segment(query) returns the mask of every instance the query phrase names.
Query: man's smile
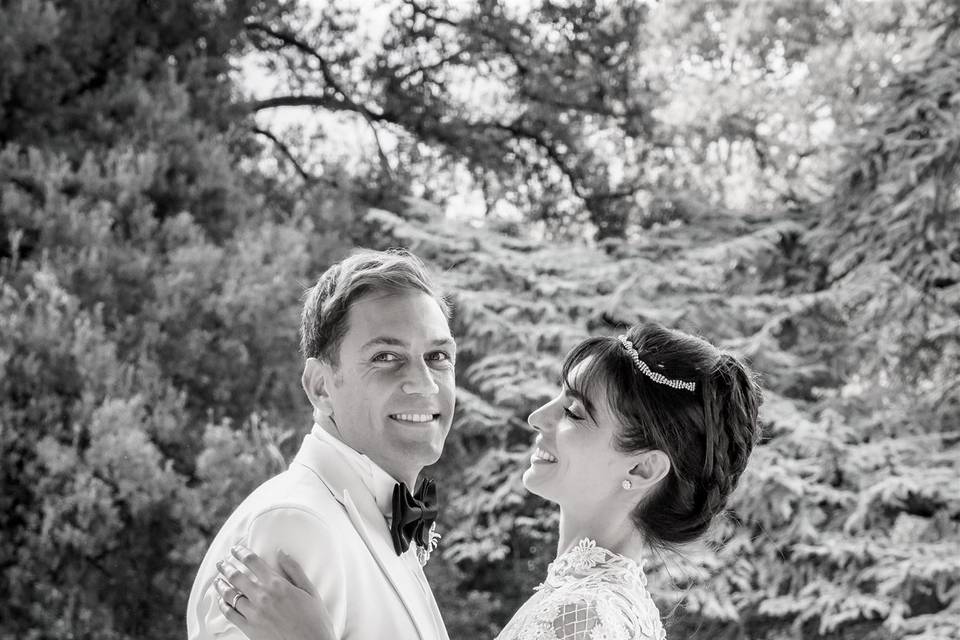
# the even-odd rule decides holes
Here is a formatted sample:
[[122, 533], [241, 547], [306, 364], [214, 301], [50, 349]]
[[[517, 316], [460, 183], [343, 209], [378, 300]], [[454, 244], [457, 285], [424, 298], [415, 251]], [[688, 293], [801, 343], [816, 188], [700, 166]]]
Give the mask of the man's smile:
[[427, 423], [439, 419], [440, 415], [439, 413], [398, 413], [396, 414], [390, 414], [389, 417], [395, 421], [407, 423]]

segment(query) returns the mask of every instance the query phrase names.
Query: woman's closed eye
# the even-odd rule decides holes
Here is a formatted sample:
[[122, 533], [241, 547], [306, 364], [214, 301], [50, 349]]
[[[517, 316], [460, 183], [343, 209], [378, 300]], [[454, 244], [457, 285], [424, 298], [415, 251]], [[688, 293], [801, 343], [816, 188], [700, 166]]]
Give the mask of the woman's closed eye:
[[563, 411], [566, 416], [572, 420], [576, 421], [580, 421], [584, 419], [583, 416], [579, 415], [573, 411], [571, 407], [563, 407]]

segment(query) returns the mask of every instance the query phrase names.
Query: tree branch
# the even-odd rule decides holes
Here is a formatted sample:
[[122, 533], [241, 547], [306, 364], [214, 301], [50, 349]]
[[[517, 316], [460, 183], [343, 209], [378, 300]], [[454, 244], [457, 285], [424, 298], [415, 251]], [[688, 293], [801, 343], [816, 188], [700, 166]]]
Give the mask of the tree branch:
[[498, 129], [509, 133], [517, 138], [529, 140], [542, 150], [553, 163], [564, 175], [568, 180], [575, 195], [585, 201], [587, 196], [581, 192], [579, 184], [579, 177], [573, 169], [567, 166], [562, 154], [539, 133], [528, 129], [518, 124], [511, 124], [495, 122], [477, 124], [481, 127]]
[[[327, 95], [307, 94], [308, 95], [295, 95], [279, 96], [248, 102], [246, 106], [248, 111], [253, 112], [279, 107], [292, 106], [303, 106], [318, 107], [335, 111], [356, 111], [355, 104]], [[375, 117], [379, 119], [380, 115]]]
[[451, 62], [456, 61], [466, 53], [466, 49], [462, 49], [442, 58], [436, 62], [428, 65], [418, 66], [405, 72], [401, 75], [396, 77], [396, 82], [400, 83], [418, 73], [421, 73], [438, 68]]
[[425, 17], [438, 23], [458, 28], [461, 27], [459, 23], [449, 18], [432, 12], [430, 8], [426, 7], [414, 0], [403, 0], [403, 3], [411, 8], [415, 14], [419, 13]]
[[[247, 103], [251, 112], [286, 106], [310, 106], [336, 111], [351, 111], [364, 117], [373, 132], [380, 165], [386, 175], [391, 176], [392, 171], [380, 139], [375, 122], [388, 122], [399, 126], [425, 140], [432, 139], [457, 150], [462, 141], [442, 135], [440, 131], [422, 129], [399, 113], [375, 113], [351, 98], [336, 80], [327, 62], [316, 49], [292, 34], [258, 22], [249, 22], [244, 25], [249, 31], [262, 33], [318, 61], [326, 88], [322, 94], [277, 96]], [[574, 195], [587, 204], [623, 197], [636, 193], [638, 186], [605, 193], [588, 193], [582, 184], [582, 176], [570, 165], [562, 152], [539, 132], [517, 123], [482, 123], [466, 123], [469, 128], [504, 131], [517, 138], [532, 142], [566, 178]], [[417, 73], [443, 65], [464, 55], [467, 51], [461, 50], [442, 58], [438, 63], [409, 70], [395, 78], [401, 81]], [[272, 140], [306, 180], [314, 179], [307, 174], [282, 142], [268, 132], [259, 129], [255, 131]], [[526, 72], [523, 63], [517, 60], [510, 44], [498, 34], [485, 31], [484, 35], [499, 44], [514, 61], [521, 75]], [[428, 18], [458, 28], [458, 23], [437, 15], [414, 0], [404, 0], [407, 4]], [[581, 104], [564, 106], [581, 110], [588, 110]]]
[[[510, 41], [497, 31], [486, 26], [479, 22], [475, 27], [480, 34], [499, 44], [504, 52], [513, 62], [521, 76], [529, 74], [529, 67], [523, 62]], [[415, 14], [420, 14], [436, 23], [446, 25], [458, 29], [462, 27], [461, 23], [434, 12], [429, 8], [424, 6], [415, 0], [403, 0], [406, 5], [412, 8]], [[530, 35], [527, 30], [523, 35], [529, 39]], [[523, 25], [515, 25], [519, 27]]]
[[261, 22], [249, 21], [244, 23], [245, 29], [265, 34], [297, 50], [318, 62], [323, 80], [333, 92], [333, 96], [314, 96], [306, 102], [298, 102], [295, 98], [306, 99], [306, 96], [288, 96], [284, 98], [273, 98], [254, 103], [254, 110], [258, 110], [280, 106], [319, 106], [356, 112], [364, 117], [373, 134], [378, 153], [381, 168], [388, 176], [392, 176], [392, 171], [381, 143], [378, 130], [373, 123], [382, 119], [381, 115], [375, 114], [352, 98], [341, 86], [335, 77], [327, 61], [318, 50], [289, 32], [275, 29]]
[[289, 32], [276, 30], [263, 23], [252, 21], [244, 22], [244, 28], [248, 30], [263, 33], [277, 40], [286, 45], [294, 48], [317, 61], [320, 66], [321, 74], [326, 84], [334, 91], [339, 94], [341, 99], [349, 103], [354, 103], [335, 78], [326, 60], [316, 49]]
[[[297, 160], [292, 153], [287, 145], [281, 141], [278, 137], [271, 132], [257, 127], [253, 127], [252, 131], [257, 134], [265, 137], [272, 141], [279, 150], [291, 163], [307, 184], [312, 184], [316, 179], [313, 175], [308, 172]], [[333, 186], [337, 186], [334, 182]]]

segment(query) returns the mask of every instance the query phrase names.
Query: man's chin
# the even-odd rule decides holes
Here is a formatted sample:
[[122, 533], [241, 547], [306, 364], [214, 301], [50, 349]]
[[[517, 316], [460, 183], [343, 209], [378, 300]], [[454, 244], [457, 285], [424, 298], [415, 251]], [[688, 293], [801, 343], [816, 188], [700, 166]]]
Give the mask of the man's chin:
[[433, 464], [439, 459], [443, 449], [444, 440], [435, 435], [433, 438], [404, 438], [394, 441], [395, 448], [402, 453], [407, 460], [414, 461], [421, 466], [427, 466]]
[[423, 462], [423, 466], [428, 466], [437, 462], [442, 454], [443, 448], [443, 440], [438, 443], [433, 443], [428, 447], [423, 447], [419, 448], [418, 452], [420, 455]]

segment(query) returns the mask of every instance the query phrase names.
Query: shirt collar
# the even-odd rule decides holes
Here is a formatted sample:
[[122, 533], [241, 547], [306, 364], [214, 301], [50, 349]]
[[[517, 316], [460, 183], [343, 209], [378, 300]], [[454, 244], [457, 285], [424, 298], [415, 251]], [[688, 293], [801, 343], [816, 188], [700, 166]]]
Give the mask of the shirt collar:
[[310, 435], [328, 444], [344, 457], [347, 462], [357, 473], [374, 498], [376, 503], [380, 510], [387, 519], [392, 518], [392, 507], [393, 491], [397, 481], [367, 456], [353, 449], [332, 433], [337, 431], [337, 426], [328, 417], [321, 422], [315, 423]]

